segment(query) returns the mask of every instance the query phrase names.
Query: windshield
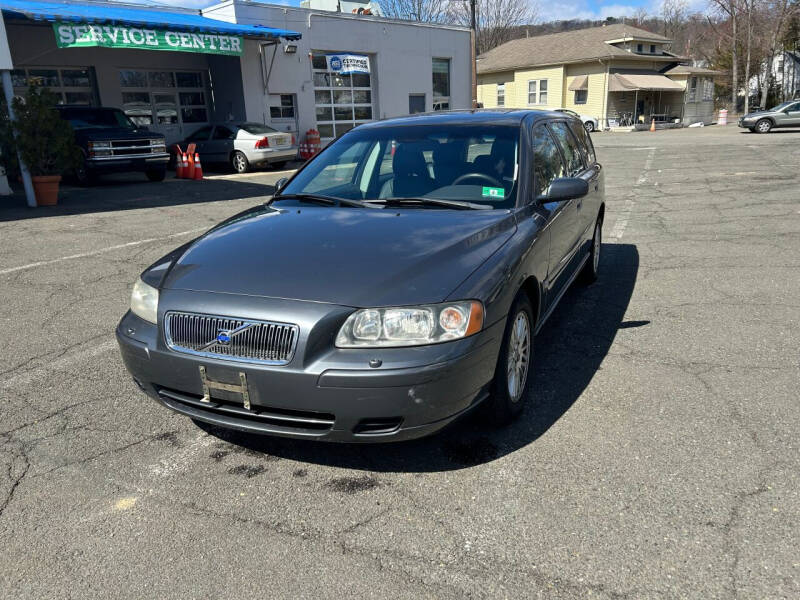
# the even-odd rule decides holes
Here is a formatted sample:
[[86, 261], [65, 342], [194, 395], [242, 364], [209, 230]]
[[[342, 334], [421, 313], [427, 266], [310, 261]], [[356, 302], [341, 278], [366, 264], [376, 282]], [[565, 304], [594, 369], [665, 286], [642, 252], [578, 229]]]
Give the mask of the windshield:
[[276, 132], [276, 130], [268, 126], [257, 123], [247, 122], [239, 124], [239, 128], [251, 134], [263, 134], [272, 133]]
[[795, 103], [795, 101], [786, 101], [768, 110], [771, 112], [774, 112], [782, 110]]
[[137, 126], [120, 110], [100, 110], [89, 108], [72, 108], [62, 111], [63, 117], [68, 120], [74, 129], [91, 128], [126, 128], [133, 129]]
[[463, 201], [499, 208], [513, 207], [517, 197], [519, 128], [515, 126], [431, 124], [423, 125], [374, 127], [353, 130], [335, 142], [303, 170], [281, 191], [281, 195], [298, 194], [318, 194], [355, 200], [388, 200], [406, 198], [422, 198]]

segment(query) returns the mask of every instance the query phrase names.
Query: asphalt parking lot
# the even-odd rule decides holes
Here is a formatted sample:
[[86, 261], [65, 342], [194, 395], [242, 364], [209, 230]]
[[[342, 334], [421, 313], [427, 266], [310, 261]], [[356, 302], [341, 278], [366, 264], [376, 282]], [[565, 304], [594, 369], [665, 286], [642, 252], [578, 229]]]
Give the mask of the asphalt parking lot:
[[41, 598], [362, 598], [800, 598], [800, 367], [800, 175], [797, 158], [800, 130], [755, 136], [730, 126], [645, 133], [592, 135], [607, 175], [607, 215], [600, 282], [570, 291], [536, 341], [532, 406], [517, 423], [503, 430], [486, 430], [478, 419], [468, 419], [432, 438], [398, 445], [350, 447], [254, 437], [200, 426], [157, 405], [137, 391], [122, 364], [113, 334], [138, 273], [161, 255], [227, 216], [267, 198], [279, 172], [216, 177], [204, 182], [145, 183], [137, 176], [88, 190], [68, 189], [56, 209], [25, 210], [18, 199], [0, 200], [0, 407], [0, 598]]

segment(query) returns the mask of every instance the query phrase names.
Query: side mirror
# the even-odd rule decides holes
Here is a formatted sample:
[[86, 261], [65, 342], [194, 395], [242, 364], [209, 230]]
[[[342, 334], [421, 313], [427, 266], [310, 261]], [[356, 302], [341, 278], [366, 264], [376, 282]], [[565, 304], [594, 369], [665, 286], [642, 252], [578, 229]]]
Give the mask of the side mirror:
[[276, 182], [275, 187], [274, 194], [277, 194], [288, 182], [288, 178], [284, 177], [282, 177]]
[[551, 184], [548, 193], [542, 198], [546, 201], [565, 201], [586, 196], [589, 190], [588, 182], [580, 178], [557, 178]]

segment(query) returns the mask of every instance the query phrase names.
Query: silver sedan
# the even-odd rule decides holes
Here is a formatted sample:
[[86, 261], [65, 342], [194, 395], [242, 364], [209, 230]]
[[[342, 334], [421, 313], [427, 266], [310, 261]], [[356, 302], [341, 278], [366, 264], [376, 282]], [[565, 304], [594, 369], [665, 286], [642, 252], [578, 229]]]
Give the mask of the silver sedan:
[[227, 122], [203, 126], [194, 132], [178, 145], [185, 151], [189, 143], [194, 143], [202, 161], [206, 163], [228, 163], [238, 173], [248, 172], [252, 167], [267, 164], [275, 168], [281, 168], [289, 161], [297, 157], [298, 149], [294, 136], [287, 132], [280, 132], [263, 124], [247, 122]]

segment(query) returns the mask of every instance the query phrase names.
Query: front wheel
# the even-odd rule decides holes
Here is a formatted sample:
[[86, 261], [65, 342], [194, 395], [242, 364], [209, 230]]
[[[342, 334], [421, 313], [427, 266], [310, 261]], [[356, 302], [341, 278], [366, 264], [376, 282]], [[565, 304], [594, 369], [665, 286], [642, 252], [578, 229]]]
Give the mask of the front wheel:
[[594, 123], [592, 121], [588, 121], [584, 123], [584, 127], [588, 134], [594, 131], [595, 129]]
[[755, 126], [755, 130], [757, 133], [764, 134], [768, 133], [772, 127], [772, 122], [768, 119], [762, 119], [757, 122]]
[[602, 221], [598, 218], [595, 228], [590, 250], [589, 257], [584, 266], [579, 277], [582, 284], [588, 285], [596, 281], [598, 277], [600, 257], [602, 244]]
[[517, 417], [522, 411], [528, 395], [530, 366], [533, 354], [533, 314], [531, 305], [527, 296], [522, 291], [513, 304], [507, 322], [493, 382], [491, 396], [487, 404], [490, 418], [497, 424], [505, 424]]
[[238, 151], [234, 151], [231, 157], [231, 164], [233, 168], [236, 173], [247, 173], [250, 169], [250, 165], [248, 160], [244, 153]]
[[149, 181], [155, 182], [159, 182], [164, 180], [166, 175], [166, 168], [162, 168], [160, 169], [148, 169], [145, 173]]

